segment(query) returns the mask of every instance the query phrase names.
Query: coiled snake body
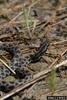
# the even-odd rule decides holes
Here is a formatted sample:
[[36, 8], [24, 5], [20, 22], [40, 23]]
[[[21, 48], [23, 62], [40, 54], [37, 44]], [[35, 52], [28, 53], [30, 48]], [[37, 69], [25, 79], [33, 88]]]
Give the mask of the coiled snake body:
[[[47, 50], [48, 44], [46, 41], [45, 44], [43, 42], [43, 46], [41, 46], [40, 50], [39, 48], [40, 51], [39, 51], [35, 54], [31, 56], [28, 56], [30, 57], [25, 59], [21, 58], [21, 54], [20, 51], [17, 46], [14, 45], [9, 43], [9, 44], [4, 43], [0, 43], [0, 50], [4, 50], [10, 53], [12, 56], [11, 62], [9, 66], [16, 72], [17, 76], [15, 76], [15, 80], [13, 81], [12, 82], [10, 78], [10, 81], [5, 81], [4, 78], [6, 78], [8, 76], [13, 76], [9, 70], [10, 69], [8, 69], [4, 66], [0, 66], [0, 91], [8, 91], [12, 89], [18, 85], [21, 84], [22, 81], [23, 83], [31, 78], [31, 76], [32, 76], [28, 70], [24, 70], [24, 66], [25, 66], [30, 63], [35, 62], [36, 62], [40, 55], [41, 55], [41, 51], [43, 53], [44, 52]], [[22, 69], [20, 71], [17, 69]]]

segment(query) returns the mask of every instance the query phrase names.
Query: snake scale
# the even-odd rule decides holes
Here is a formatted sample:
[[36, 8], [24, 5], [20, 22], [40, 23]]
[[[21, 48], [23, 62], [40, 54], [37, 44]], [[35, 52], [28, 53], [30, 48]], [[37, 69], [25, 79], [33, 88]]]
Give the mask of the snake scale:
[[11, 54], [12, 57], [11, 62], [9, 65], [16, 73], [16, 75], [15, 77], [14, 75], [15, 79], [14, 81], [5, 81], [4, 79], [8, 76], [13, 76], [11, 72], [8, 70], [10, 69], [8, 69], [4, 66], [0, 65], [0, 91], [5, 91], [3, 92], [9, 91], [16, 87], [17, 85], [21, 84], [21, 82], [25, 83], [25, 79], [27, 81], [28, 80], [32, 77], [31, 73], [27, 70], [24, 69], [26, 65], [37, 62], [40, 58], [45, 51], [46, 53], [47, 47], [48, 49], [48, 44], [47, 39], [46, 41], [41, 44], [43, 45], [41, 45], [36, 53], [32, 55], [28, 55], [30, 56], [23, 59], [21, 56], [20, 49], [15, 45], [8, 43], [9, 44], [5, 43], [0, 43], [0, 50], [2, 50], [8, 52], [10, 54]]

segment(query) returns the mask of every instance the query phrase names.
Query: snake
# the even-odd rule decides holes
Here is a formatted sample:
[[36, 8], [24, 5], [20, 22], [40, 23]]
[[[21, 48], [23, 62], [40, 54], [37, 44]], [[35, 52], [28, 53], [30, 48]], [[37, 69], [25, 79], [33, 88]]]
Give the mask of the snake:
[[[48, 44], [46, 40], [41, 46], [38, 51], [34, 54], [32, 55], [27, 56], [29, 57], [22, 58], [21, 55], [20, 49], [18, 48], [19, 47], [10, 43], [8, 43], [8, 44], [3, 42], [1, 43], [0, 44], [0, 50], [6, 51], [7, 52], [12, 56], [11, 60], [11, 64], [10, 62], [9, 67], [12, 67], [10, 68], [16, 72], [16, 74], [15, 76], [11, 73], [9, 69], [8, 69], [4, 66], [1, 65], [0, 68], [0, 91], [7, 92], [13, 89], [19, 85], [19, 84], [23, 83], [23, 84], [28, 81], [32, 78], [32, 74], [27, 70], [24, 68], [29, 64], [34, 63], [38, 61], [44, 52], [46, 52], [47, 48], [48, 48]], [[6, 77], [7, 79], [9, 75], [10, 79], [10, 81], [5, 80]], [[11, 77], [12, 77], [16, 78], [12, 81], [11, 82]]]

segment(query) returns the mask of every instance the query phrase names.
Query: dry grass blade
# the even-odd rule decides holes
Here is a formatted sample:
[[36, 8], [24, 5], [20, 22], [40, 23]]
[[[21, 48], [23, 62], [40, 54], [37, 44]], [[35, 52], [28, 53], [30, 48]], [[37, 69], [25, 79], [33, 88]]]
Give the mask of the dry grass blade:
[[0, 61], [0, 62], [4, 64], [6, 68], [7, 68], [15, 75], [17, 74], [13, 71], [15, 70], [13, 70], [5, 63], [5, 60], [4, 62], [1, 58]]
[[62, 56], [67, 52], [67, 48], [65, 51], [60, 54], [62, 55], [59, 55], [49, 67], [51, 68]]
[[13, 18], [9, 23], [11, 23], [17, 19], [17, 18], [23, 14], [22, 10], [18, 15]]
[[59, 45], [63, 43], [67, 42], [67, 40], [63, 40], [58, 42], [52, 43], [50, 44], [52, 45]]
[[12, 19], [7, 23], [3, 24], [5, 25], [0, 26], [0, 30], [1, 29], [7, 26], [7, 25], [11, 25], [13, 21], [14, 21], [20, 16], [24, 13], [22, 11]]

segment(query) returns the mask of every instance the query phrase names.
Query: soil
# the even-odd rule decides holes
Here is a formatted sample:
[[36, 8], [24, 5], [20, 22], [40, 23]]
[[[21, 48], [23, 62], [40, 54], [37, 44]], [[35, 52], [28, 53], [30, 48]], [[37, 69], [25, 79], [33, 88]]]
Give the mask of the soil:
[[[0, 42], [11, 43], [18, 45], [19, 48], [21, 52], [21, 57], [23, 57], [23, 58], [29, 55], [34, 54], [37, 52], [42, 42], [46, 39], [48, 40], [49, 44], [49, 46], [46, 52], [46, 53], [43, 54], [40, 60], [35, 63], [32, 63], [28, 65], [27, 66], [28, 69], [33, 76], [38, 73], [49, 68], [50, 66], [55, 60], [58, 57], [66, 50], [67, 50], [67, 0], [0, 0]], [[66, 64], [60, 68], [58, 73], [56, 70], [56, 79], [57, 81], [55, 91], [49, 84], [49, 78], [50, 74], [48, 73], [45, 78], [37, 82], [28, 88], [23, 91], [21, 91], [18, 93], [5, 100], [43, 100], [47, 100], [47, 96], [67, 96], [67, 65]], [[63, 61], [67, 59], [67, 52], [65, 52], [65, 53], [54, 65], [58, 64]], [[10, 54], [0, 51], [3, 56], [10, 62]], [[0, 92], [0, 97], [7, 93], [5, 93], [1, 91]], [[29, 7], [30, 9], [29, 17], [28, 15]], [[66, 68], [66, 69], [63, 70], [63, 68]], [[2, 65], [1, 62], [0, 65]]]

